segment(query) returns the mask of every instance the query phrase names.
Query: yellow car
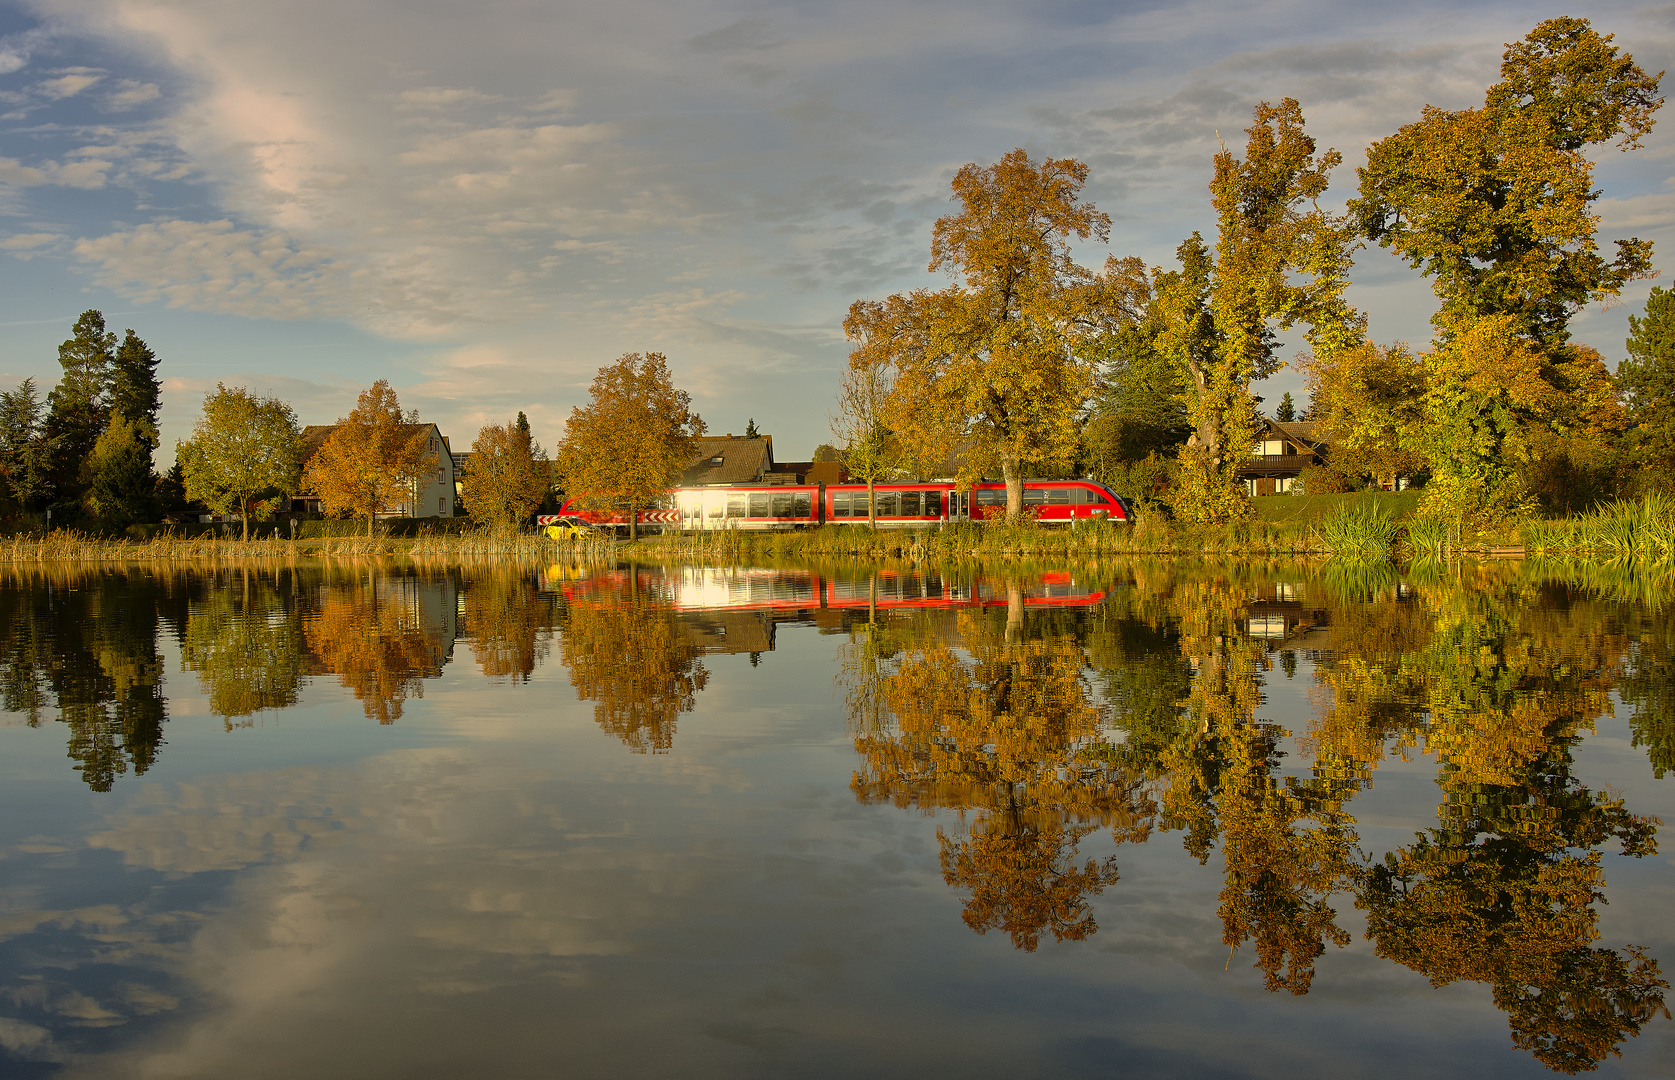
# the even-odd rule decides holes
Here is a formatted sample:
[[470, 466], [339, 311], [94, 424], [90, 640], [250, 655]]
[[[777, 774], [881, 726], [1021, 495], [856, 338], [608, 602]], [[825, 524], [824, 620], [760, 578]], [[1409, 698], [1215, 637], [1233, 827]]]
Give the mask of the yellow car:
[[544, 532], [547, 537], [556, 540], [574, 540], [593, 536], [597, 534], [598, 530], [581, 518], [573, 516], [564, 516], [545, 526]]

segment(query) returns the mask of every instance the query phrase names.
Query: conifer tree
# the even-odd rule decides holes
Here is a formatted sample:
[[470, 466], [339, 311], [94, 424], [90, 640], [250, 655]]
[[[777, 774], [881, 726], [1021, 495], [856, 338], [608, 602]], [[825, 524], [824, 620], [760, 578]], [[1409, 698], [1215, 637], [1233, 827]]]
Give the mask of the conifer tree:
[[59, 346], [59, 359], [63, 369], [62, 380], [48, 395], [47, 435], [54, 445], [53, 485], [60, 498], [78, 496], [82, 490], [81, 471], [104, 429], [108, 415], [107, 391], [115, 359], [116, 335], [108, 331], [101, 312], [91, 309], [82, 313], [74, 325], [71, 337]]
[[1288, 391], [1283, 394], [1273, 418], [1280, 423], [1290, 423], [1295, 421], [1297, 414], [1292, 394]]
[[108, 390], [108, 405], [112, 414], [119, 414], [131, 421], [153, 451], [159, 444], [158, 422], [160, 407], [160, 385], [156, 375], [158, 357], [130, 328], [114, 352]]

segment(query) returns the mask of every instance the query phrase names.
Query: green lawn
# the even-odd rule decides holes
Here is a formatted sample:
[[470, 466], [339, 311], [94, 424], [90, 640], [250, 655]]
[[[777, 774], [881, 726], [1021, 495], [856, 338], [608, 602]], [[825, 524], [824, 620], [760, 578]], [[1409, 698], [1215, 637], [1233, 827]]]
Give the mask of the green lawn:
[[1297, 496], [1286, 494], [1257, 497], [1253, 500], [1259, 520], [1272, 523], [1291, 522], [1304, 522], [1317, 520], [1339, 506], [1349, 502], [1372, 500], [1400, 521], [1410, 516], [1417, 507], [1421, 493], [1415, 489], [1398, 493], [1384, 492], [1363, 492], [1342, 494]]

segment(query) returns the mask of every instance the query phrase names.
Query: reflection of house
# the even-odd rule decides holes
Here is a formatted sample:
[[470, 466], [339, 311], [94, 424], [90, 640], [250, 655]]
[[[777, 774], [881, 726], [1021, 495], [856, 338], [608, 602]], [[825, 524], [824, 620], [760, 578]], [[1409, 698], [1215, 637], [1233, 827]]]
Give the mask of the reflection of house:
[[[448, 440], [434, 424], [403, 425], [398, 428], [405, 435], [419, 430], [427, 433], [429, 458], [427, 471], [418, 478], [405, 500], [380, 512], [379, 517], [452, 517], [456, 492], [456, 458], [451, 452]], [[303, 462], [305, 466], [339, 425], [309, 425], [303, 429]], [[320, 499], [313, 495], [298, 495], [288, 500], [291, 512], [319, 513], [322, 509]]]
[[1302, 468], [1323, 465], [1326, 448], [1316, 437], [1317, 424], [1313, 422], [1283, 423], [1262, 417], [1263, 425], [1249, 461], [1241, 466], [1238, 473], [1252, 496], [1278, 494], [1291, 491]]
[[776, 623], [767, 611], [706, 611], [680, 614], [678, 618], [685, 635], [691, 643], [707, 653], [750, 654], [774, 651]]

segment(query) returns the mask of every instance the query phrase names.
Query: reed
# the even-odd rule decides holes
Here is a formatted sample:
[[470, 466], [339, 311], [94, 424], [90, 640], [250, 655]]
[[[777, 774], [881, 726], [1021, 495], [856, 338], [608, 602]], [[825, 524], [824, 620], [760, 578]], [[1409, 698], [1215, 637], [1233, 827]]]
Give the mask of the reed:
[[1335, 557], [1369, 557], [1388, 558], [1398, 536], [1399, 527], [1393, 514], [1370, 500], [1343, 504], [1324, 517], [1320, 527], [1321, 537], [1328, 551]]
[[1675, 500], [1659, 493], [1650, 493], [1637, 500], [1616, 500], [1589, 514], [1567, 519], [1529, 522], [1522, 527], [1520, 535], [1527, 553], [1536, 556], [1584, 554], [1598, 559], [1662, 563], [1675, 561]]

